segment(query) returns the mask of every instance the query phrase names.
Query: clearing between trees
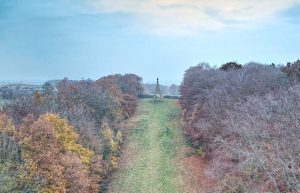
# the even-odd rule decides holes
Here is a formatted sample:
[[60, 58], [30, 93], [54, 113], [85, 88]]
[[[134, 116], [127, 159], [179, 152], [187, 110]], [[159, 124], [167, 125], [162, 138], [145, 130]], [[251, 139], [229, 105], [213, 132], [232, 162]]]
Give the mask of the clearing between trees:
[[128, 192], [133, 193], [147, 192], [152, 193], [168, 193], [197, 192], [191, 190], [189, 185], [184, 180], [187, 172], [182, 164], [185, 157], [184, 149], [186, 148], [185, 140], [180, 127], [180, 111], [177, 105], [177, 100], [166, 100], [159, 102], [154, 102], [150, 99], [144, 99], [139, 102], [138, 110], [135, 117], [133, 117], [129, 123], [129, 127], [127, 137], [128, 137], [123, 156], [121, 158], [120, 168], [115, 174], [109, 188], [110, 193]]

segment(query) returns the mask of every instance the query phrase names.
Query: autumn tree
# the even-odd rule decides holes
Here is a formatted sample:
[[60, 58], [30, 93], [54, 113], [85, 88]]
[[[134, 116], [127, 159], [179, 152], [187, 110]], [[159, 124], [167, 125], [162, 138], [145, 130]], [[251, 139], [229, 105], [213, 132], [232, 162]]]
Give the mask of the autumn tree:
[[31, 114], [37, 116], [38, 116], [39, 112], [40, 112], [36, 106], [35, 105], [34, 99], [33, 95], [26, 95], [16, 94], [13, 99], [8, 102], [10, 103], [5, 104], [4, 108], [3, 106], [3, 111], [11, 118], [13, 122], [19, 124], [22, 120], [24, 118], [28, 115]]
[[22, 147], [22, 157], [25, 162], [25, 166], [27, 173], [24, 175], [22, 180], [26, 183], [37, 183], [37, 192], [66, 192], [66, 187], [65, 189], [66, 182], [63, 175], [63, 167], [60, 161], [62, 155], [61, 154], [58, 142], [51, 125], [46, 121], [42, 119], [37, 119], [39, 120], [33, 122], [33, 124], [28, 127], [20, 127], [20, 136], [21, 140], [20, 143]]
[[42, 103], [42, 99], [41, 94], [37, 91], [35, 91], [34, 94], [34, 103], [36, 107], [40, 106]]
[[45, 96], [46, 95], [50, 96], [54, 94], [54, 90], [55, 90], [54, 86], [49, 83], [50, 82], [45, 82], [42, 86]]
[[118, 154], [120, 146], [120, 139], [121, 141], [120, 134], [122, 133], [119, 133], [119, 137], [118, 141], [116, 138], [116, 134], [114, 132], [107, 123], [104, 122], [102, 125], [102, 129], [103, 129], [102, 133], [104, 144], [104, 149], [103, 158], [110, 161], [110, 164], [112, 169], [116, 169], [117, 168]]
[[139, 95], [140, 95], [143, 93], [142, 78], [134, 74], [125, 74], [119, 78], [118, 85], [119, 85], [122, 92], [129, 94], [136, 97]]
[[67, 152], [72, 152], [77, 155], [80, 159], [82, 163], [87, 164], [89, 163], [91, 158], [93, 154], [93, 152], [85, 148], [81, 145], [77, 143], [78, 138], [78, 134], [74, 131], [74, 128], [70, 125], [68, 124], [67, 120], [63, 119], [56, 115], [50, 114], [46, 114], [42, 116], [41, 115], [41, 119], [51, 125], [54, 135], [61, 146], [61, 149], [62, 153]]
[[90, 193], [89, 190], [90, 181], [86, 167], [82, 162], [80, 158], [75, 154], [69, 151], [62, 156], [62, 164], [64, 168], [63, 173], [64, 176], [66, 180], [66, 192], [69, 193]]
[[108, 169], [106, 169], [103, 163], [102, 157], [98, 155], [94, 155], [91, 159], [89, 167], [89, 175], [90, 181], [89, 192], [92, 193], [96, 193], [101, 192], [100, 185], [105, 175], [108, 175], [104, 172], [108, 172]]
[[300, 79], [300, 60], [298, 60], [292, 63], [290, 62], [285, 65], [287, 66], [282, 67], [282, 71], [288, 76], [291, 81], [299, 81]]
[[14, 127], [9, 119], [4, 114], [0, 114], [0, 192], [10, 192], [19, 191], [21, 190], [19, 186], [18, 182], [20, 171], [21, 160], [20, 147], [17, 140], [15, 127]]
[[91, 163], [93, 152], [85, 148], [81, 145], [77, 143], [78, 135], [66, 120], [52, 114], [44, 114], [36, 121], [29, 117], [30, 118], [25, 119], [20, 128], [20, 135], [22, 151], [22, 156], [25, 162], [25, 167], [27, 172], [24, 176], [22, 180], [28, 183], [35, 183], [36, 189], [40, 192], [96, 192], [95, 189], [99, 189], [97, 185], [98, 181], [95, 180], [95, 176], [100, 178], [96, 171], [89, 167], [96, 162]]

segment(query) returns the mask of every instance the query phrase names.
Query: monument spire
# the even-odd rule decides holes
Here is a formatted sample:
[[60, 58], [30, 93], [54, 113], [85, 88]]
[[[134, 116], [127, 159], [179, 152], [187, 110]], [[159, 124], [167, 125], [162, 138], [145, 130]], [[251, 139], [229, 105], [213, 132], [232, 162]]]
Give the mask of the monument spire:
[[157, 78], [157, 82], [155, 90], [154, 97], [155, 101], [157, 99], [162, 99], [162, 96], [159, 83], [159, 78]]

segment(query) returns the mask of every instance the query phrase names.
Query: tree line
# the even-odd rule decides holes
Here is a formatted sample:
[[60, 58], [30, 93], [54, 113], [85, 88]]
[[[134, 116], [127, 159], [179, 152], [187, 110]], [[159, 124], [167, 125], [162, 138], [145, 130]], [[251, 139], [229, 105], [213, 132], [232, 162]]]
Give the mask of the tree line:
[[233, 62], [227, 63], [218, 68], [211, 68], [206, 62], [190, 68], [185, 72], [183, 81], [180, 89], [181, 95], [180, 101], [185, 132], [191, 145], [195, 147], [197, 151], [208, 163], [206, 174], [212, 178], [217, 183], [211, 188], [211, 192], [277, 192], [291, 192], [295, 193], [300, 191], [300, 121], [299, 117], [300, 111], [300, 60], [283, 66], [267, 65], [252, 63], [243, 65]]
[[133, 115], [136, 109], [138, 96], [143, 90], [141, 77], [133, 74], [117, 75], [103, 77], [95, 81], [90, 80], [72, 81], [66, 78], [55, 85], [48, 83], [43, 84], [43, 93], [37, 92], [30, 94], [21, 94], [15, 93], [5, 104], [0, 114], [0, 192], [44, 192], [97, 193], [105, 189], [106, 178], [116, 169], [120, 153], [120, 148], [123, 142], [124, 121]]

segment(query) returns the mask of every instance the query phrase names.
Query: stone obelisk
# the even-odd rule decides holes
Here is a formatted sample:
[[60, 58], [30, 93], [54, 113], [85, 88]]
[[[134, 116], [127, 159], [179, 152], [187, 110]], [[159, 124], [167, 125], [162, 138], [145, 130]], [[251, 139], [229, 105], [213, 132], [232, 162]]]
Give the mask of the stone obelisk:
[[159, 83], [159, 79], [157, 77], [157, 83], [155, 88], [154, 99], [155, 100], [161, 100], [162, 98], [162, 96]]

